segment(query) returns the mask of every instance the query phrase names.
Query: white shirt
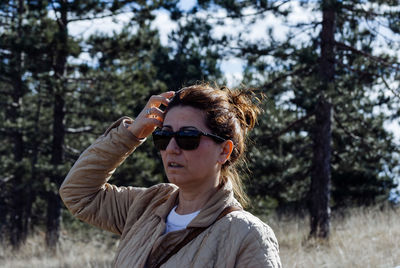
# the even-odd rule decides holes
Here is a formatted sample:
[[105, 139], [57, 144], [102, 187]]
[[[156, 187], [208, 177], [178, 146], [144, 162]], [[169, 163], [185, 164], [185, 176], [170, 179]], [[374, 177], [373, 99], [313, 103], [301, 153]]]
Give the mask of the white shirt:
[[176, 210], [177, 206], [175, 206], [170, 212], [166, 220], [166, 228], [165, 233], [169, 233], [169, 232], [181, 230], [186, 228], [187, 225], [199, 214], [200, 210], [194, 212], [189, 214], [179, 215], [181, 214], [176, 213]]

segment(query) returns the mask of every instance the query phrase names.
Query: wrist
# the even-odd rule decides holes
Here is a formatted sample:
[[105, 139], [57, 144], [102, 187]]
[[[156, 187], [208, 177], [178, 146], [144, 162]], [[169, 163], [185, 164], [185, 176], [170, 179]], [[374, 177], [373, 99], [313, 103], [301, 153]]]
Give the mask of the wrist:
[[138, 132], [134, 127], [134, 125], [132, 121], [128, 120], [125, 120], [122, 122], [124, 127], [138, 140], [145, 140], [146, 138], [147, 137], [143, 137]]

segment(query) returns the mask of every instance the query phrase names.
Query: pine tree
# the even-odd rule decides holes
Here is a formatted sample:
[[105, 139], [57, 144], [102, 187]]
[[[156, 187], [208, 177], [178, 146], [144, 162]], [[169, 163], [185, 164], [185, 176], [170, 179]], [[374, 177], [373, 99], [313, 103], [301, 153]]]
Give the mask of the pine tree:
[[[104, 122], [102, 118], [87, 122], [83, 118], [79, 118], [80, 108], [81, 91], [91, 87], [90, 81], [82, 79], [91, 67], [84, 64], [71, 64], [69, 58], [78, 58], [82, 51], [78, 39], [69, 35], [68, 26], [71, 22], [109, 16], [130, 11], [136, 21], [153, 19], [152, 10], [166, 6], [174, 7], [173, 1], [156, 2], [147, 4], [142, 3], [130, 5], [135, 1], [122, 3], [116, 2], [109, 3], [94, 0], [84, 2], [78, 1], [33, 1], [11, 1], [1, 4], [2, 33], [1, 44], [2, 57], [0, 64], [1, 71], [2, 100], [1, 118], [5, 124], [1, 126], [1, 136], [10, 142], [1, 145], [2, 157], [2, 174], [1, 184], [3, 197], [0, 204], [5, 213], [1, 213], [1, 225], [17, 248], [25, 239], [28, 227], [34, 224], [45, 224], [47, 229], [46, 234], [47, 247], [54, 250], [59, 236], [61, 204], [57, 191], [71, 164], [65, 159], [75, 159], [79, 151], [72, 146], [89, 142], [84, 135], [76, 141], [70, 136], [77, 137], [79, 133], [94, 131], [94, 126]], [[9, 155], [15, 147], [15, 159], [11, 160]], [[139, 76], [145, 76], [144, 67], [137, 72]], [[90, 92], [89, 99], [96, 98], [96, 92]], [[31, 223], [32, 208], [35, 216]], [[47, 212], [42, 208], [47, 203]], [[124, 105], [128, 102], [124, 100], [120, 105]], [[152, 86], [158, 89], [158, 84]], [[49, 16], [49, 9], [53, 15]], [[137, 95], [143, 98], [138, 91]], [[93, 125], [88, 127], [87, 123]]]
[[[353, 203], [371, 203], [382, 198], [387, 198], [389, 190], [394, 186], [394, 172], [383, 172], [393, 170], [399, 160], [393, 157], [393, 152], [398, 152], [391, 135], [383, 127], [383, 122], [392, 116], [379, 111], [380, 107], [392, 107], [400, 99], [388, 98], [386, 86], [395, 80], [395, 72], [398, 68], [398, 59], [378, 51], [381, 21], [385, 21], [394, 35], [398, 34], [398, 3], [374, 1], [370, 3], [359, 1], [303, 1], [298, 6], [320, 14], [315, 21], [293, 24], [286, 18], [291, 12], [291, 6], [299, 3], [294, 1], [253, 3], [238, 1], [198, 1], [202, 8], [215, 8], [215, 4], [225, 9], [229, 18], [253, 24], [268, 14], [274, 14], [291, 26], [286, 39], [282, 41], [275, 39], [273, 25], [258, 40], [244, 41], [241, 34], [225, 36], [218, 41], [225, 43], [231, 55], [247, 60], [244, 83], [261, 89], [267, 94], [266, 115], [260, 119], [260, 130], [256, 130], [253, 137], [258, 147], [252, 147], [249, 156], [253, 161], [249, 164], [254, 176], [248, 189], [251, 195], [262, 197], [267, 195], [272, 206], [300, 208], [308, 205], [311, 217], [311, 235], [327, 237], [329, 233], [329, 210], [331, 206], [347, 205]], [[234, 51], [229, 45], [232, 40], [237, 43]], [[387, 48], [392, 49], [396, 44], [391, 42]], [[375, 100], [371, 97], [372, 93], [378, 96]], [[333, 201], [329, 198], [332, 189]]]
[[2, 231], [7, 235], [12, 246], [16, 250], [25, 241], [31, 226], [32, 205], [34, 197], [33, 188], [31, 182], [32, 166], [30, 162], [32, 154], [30, 141], [27, 140], [30, 130], [28, 122], [30, 114], [30, 110], [33, 106], [31, 102], [27, 101], [34, 87], [30, 82], [32, 75], [44, 71], [36, 66], [42, 66], [43, 58], [37, 35], [43, 26], [38, 22], [44, 13], [42, 4], [20, 1], [7, 1], [0, 5], [1, 11], [0, 15], [2, 28], [0, 41], [1, 57], [0, 67], [1, 71], [1, 89], [2, 99], [1, 120], [2, 124], [0, 133], [3, 142], [2, 149], [2, 164], [0, 168], [3, 178], [1, 182], [2, 196], [1, 200], [2, 214], [0, 222]]

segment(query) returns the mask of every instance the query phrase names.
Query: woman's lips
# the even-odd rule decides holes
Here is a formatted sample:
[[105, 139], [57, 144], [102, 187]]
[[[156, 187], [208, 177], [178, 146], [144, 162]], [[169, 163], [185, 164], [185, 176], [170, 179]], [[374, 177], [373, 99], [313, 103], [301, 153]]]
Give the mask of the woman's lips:
[[180, 168], [184, 166], [176, 162], [172, 161], [171, 161], [169, 162], [168, 163], [168, 167], [171, 168]]

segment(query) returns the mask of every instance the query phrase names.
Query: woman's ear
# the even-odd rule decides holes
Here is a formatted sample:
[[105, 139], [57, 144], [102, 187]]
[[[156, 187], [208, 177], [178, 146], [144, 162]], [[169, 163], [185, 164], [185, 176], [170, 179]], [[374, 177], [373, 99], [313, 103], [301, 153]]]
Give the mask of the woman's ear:
[[230, 140], [225, 140], [221, 145], [221, 152], [219, 157], [218, 162], [219, 163], [222, 165], [228, 160], [233, 150], [233, 142]]

